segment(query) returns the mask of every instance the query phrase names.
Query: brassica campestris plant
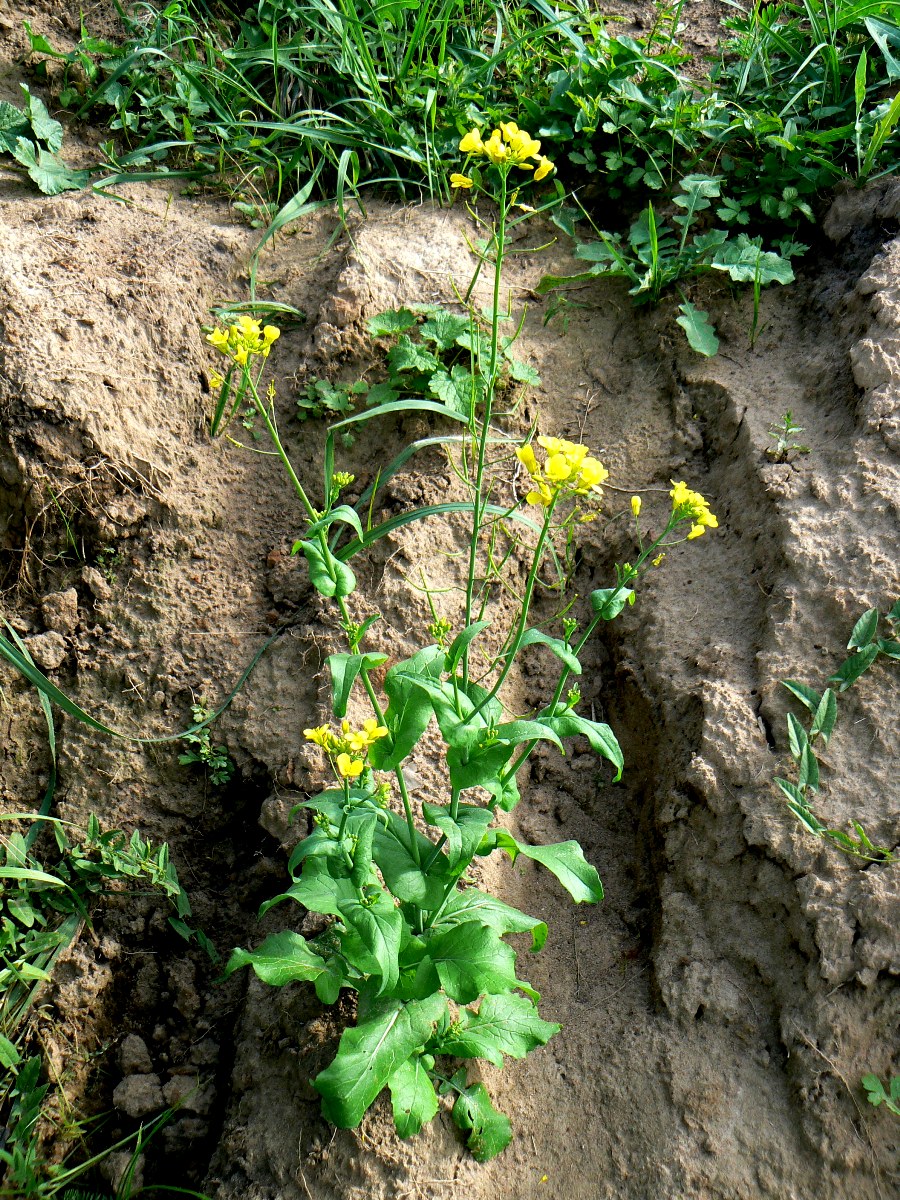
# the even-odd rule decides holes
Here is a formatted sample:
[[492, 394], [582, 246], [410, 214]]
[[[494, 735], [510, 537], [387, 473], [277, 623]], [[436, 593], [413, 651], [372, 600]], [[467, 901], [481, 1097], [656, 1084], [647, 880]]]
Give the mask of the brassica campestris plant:
[[[504, 348], [498, 333], [503, 260], [511, 212], [523, 180], [538, 180], [553, 170], [538, 141], [509, 121], [485, 138], [474, 129], [461, 141], [470, 174], [453, 174], [452, 187], [480, 190], [498, 203], [487, 257], [495, 270], [490, 338], [471, 325], [471, 397], [466, 406], [411, 399], [386, 403], [340, 421], [327, 435], [321, 508], [316, 506], [292, 466], [275, 426], [272, 387], [262, 387], [263, 367], [279, 331], [245, 316], [208, 338], [230, 361], [228, 376], [240, 395], [252, 401], [290, 478], [306, 523], [294, 550], [304, 555], [313, 587], [332, 602], [347, 648], [329, 657], [334, 721], [304, 731], [328, 760], [334, 784], [299, 806], [313, 811], [315, 828], [291, 853], [291, 886], [263, 908], [290, 899], [330, 919], [325, 931], [309, 939], [289, 930], [268, 937], [254, 950], [235, 949], [226, 973], [250, 965], [267, 984], [312, 981], [322, 1003], [331, 1004], [346, 987], [358, 993], [357, 1023], [344, 1031], [334, 1061], [314, 1079], [326, 1118], [338, 1127], [355, 1127], [383, 1089], [389, 1088], [397, 1131], [411, 1137], [438, 1112], [441, 1094], [452, 1098], [452, 1115], [477, 1160], [488, 1160], [511, 1141], [509, 1120], [493, 1108], [483, 1083], [441, 1068], [441, 1059], [484, 1059], [498, 1066], [546, 1043], [560, 1028], [538, 1015], [539, 993], [517, 974], [517, 953], [506, 936], [530, 932], [532, 952], [542, 948], [548, 927], [476, 886], [467, 875], [474, 860], [497, 853], [533, 859], [554, 874], [576, 903], [596, 903], [604, 896], [599, 876], [575, 840], [545, 846], [521, 843], [496, 820], [520, 801], [516, 776], [538, 744], [581, 737], [622, 776], [623, 756], [611, 727], [578, 713], [580, 653], [601, 621], [613, 620], [633, 600], [642, 572], [661, 563], [667, 547], [699, 536], [718, 523], [701, 495], [673, 480], [671, 510], [661, 534], [645, 537], [640, 526], [641, 497], [630, 504], [637, 542], [635, 562], [618, 565], [614, 586], [594, 591], [586, 627], [563, 615], [559, 637], [528, 621], [541, 568], [556, 543], [597, 512], [608, 472], [586, 447], [555, 436], [521, 444], [495, 425], [495, 399]], [[425, 643], [408, 659], [394, 662], [378, 643], [376, 617], [356, 623], [347, 602], [357, 587], [352, 559], [402, 524], [455, 512], [471, 515], [466, 578], [455, 623], [434, 613]], [[376, 488], [365, 492], [355, 508], [340, 499], [353, 476], [335, 471], [334, 434], [397, 411], [431, 411], [458, 423], [460, 436], [440, 439], [458, 451], [454, 464], [470, 498], [421, 508], [364, 528], [360, 515], [371, 511]], [[495, 652], [486, 651], [493, 586], [508, 560], [495, 550], [499, 525], [531, 531], [529, 571], [516, 614]], [[523, 716], [508, 712], [503, 687], [522, 650], [536, 645], [558, 662], [557, 686], [542, 707]], [[433, 721], [443, 740], [450, 795], [416, 795], [403, 770]], [[525, 483], [513, 503], [493, 503], [496, 465], [515, 456]], [[355, 699], [364, 699], [371, 715], [352, 721], [346, 715]], [[378, 477], [382, 482], [411, 457], [408, 449]], [[228, 387], [223, 379], [216, 419], [228, 409]]]

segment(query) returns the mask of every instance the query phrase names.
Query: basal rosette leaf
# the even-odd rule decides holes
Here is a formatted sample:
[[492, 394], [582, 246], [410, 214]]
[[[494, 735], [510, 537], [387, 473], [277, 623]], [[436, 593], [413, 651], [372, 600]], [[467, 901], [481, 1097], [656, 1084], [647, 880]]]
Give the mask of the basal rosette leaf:
[[451, 998], [461, 1004], [471, 1003], [483, 994], [507, 992], [519, 985], [515, 975], [515, 951], [500, 938], [493, 929], [476, 922], [469, 922], [452, 927], [444, 932], [437, 933], [428, 940], [428, 957], [435, 966], [443, 988]]
[[405, 1139], [415, 1136], [436, 1115], [439, 1104], [438, 1098], [421, 1055], [416, 1055], [398, 1067], [388, 1080], [391, 1097], [395, 1126], [400, 1137]]
[[485, 996], [476, 1010], [462, 1008], [448, 1033], [430, 1046], [433, 1052], [460, 1058], [484, 1058], [500, 1068], [503, 1064], [503, 1055], [519, 1060], [532, 1050], [547, 1043], [562, 1028], [559, 1024], [547, 1022], [540, 1018], [536, 1005], [528, 998], [512, 994]]
[[357, 1025], [343, 1032], [335, 1060], [313, 1080], [313, 1085], [323, 1098], [322, 1111], [325, 1118], [339, 1128], [352, 1128], [358, 1125], [366, 1111], [391, 1078], [412, 1055], [424, 1049], [446, 1008], [446, 998], [438, 994], [422, 1000], [405, 1002], [393, 999], [380, 1001], [368, 1007], [364, 1016]]

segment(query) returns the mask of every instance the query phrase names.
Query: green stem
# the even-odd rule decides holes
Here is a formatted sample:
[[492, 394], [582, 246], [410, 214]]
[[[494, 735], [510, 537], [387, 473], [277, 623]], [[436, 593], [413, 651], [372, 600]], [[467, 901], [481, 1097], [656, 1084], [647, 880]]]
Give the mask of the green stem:
[[[471, 625], [477, 567], [477, 556], [483, 512], [483, 487], [487, 447], [491, 420], [499, 354], [499, 308], [508, 206], [507, 199], [507, 171], [501, 171], [501, 186], [499, 220], [495, 238], [495, 261], [491, 323], [491, 350], [487, 381], [484, 413], [478, 451], [474, 489], [473, 514], [473, 525], [469, 556], [465, 610], [465, 627]], [[467, 647], [463, 655], [463, 681], [467, 684], [469, 676]], [[471, 432], [475, 436], [476, 416], [473, 404]]]
[[284, 448], [277, 430], [266, 406], [262, 403], [255, 385], [250, 380], [250, 388], [256, 408], [263, 420], [270, 438], [285, 468], [289, 478], [310, 520], [314, 521], [318, 519], [318, 514], [311, 503], [299, 479], [296, 474]]

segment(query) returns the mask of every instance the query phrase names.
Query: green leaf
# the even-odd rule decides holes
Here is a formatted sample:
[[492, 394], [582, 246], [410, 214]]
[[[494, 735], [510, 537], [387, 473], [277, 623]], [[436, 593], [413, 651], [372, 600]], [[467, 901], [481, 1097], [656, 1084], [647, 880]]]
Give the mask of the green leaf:
[[854, 626], [850, 639], [847, 645], [847, 649], [860, 649], [872, 642], [876, 633], [880, 614], [876, 608], [871, 608], [862, 614]]
[[836, 724], [837, 714], [837, 703], [835, 693], [829, 688], [825, 692], [820, 703], [815, 712], [814, 719], [810, 729], [810, 739], [821, 737], [823, 744], [827, 744]]
[[415, 342], [406, 334], [401, 334], [398, 343], [388, 352], [388, 363], [392, 376], [402, 372], [413, 372], [419, 374], [430, 374], [439, 368], [440, 364], [438, 359], [426, 348]]
[[[387, 829], [380, 826], [375, 831], [373, 846], [373, 856], [390, 891], [401, 900], [428, 909], [436, 908], [440, 904], [447, 887], [446, 857], [441, 855], [426, 875], [416, 861], [404, 837], [391, 827]], [[426, 839], [422, 839], [433, 854], [434, 846]]]
[[883, 1085], [880, 1079], [871, 1073], [862, 1077], [861, 1082], [862, 1086], [867, 1093], [867, 1100], [874, 1106], [879, 1106], [886, 1098], [886, 1093]]
[[400, 394], [398, 390], [388, 382], [381, 382], [372, 386], [369, 390], [367, 397], [367, 406], [372, 407], [385, 405], [396, 401]]
[[879, 639], [877, 644], [880, 652], [893, 659], [900, 659], [900, 642], [892, 639]]
[[370, 749], [369, 759], [375, 770], [392, 770], [399, 766], [408, 755], [424, 733], [431, 719], [433, 710], [428, 694], [420, 685], [420, 679], [436, 680], [440, 678], [444, 661], [444, 652], [437, 646], [427, 646], [408, 659], [396, 664], [388, 670], [383, 687], [390, 701], [385, 714], [385, 723], [392, 737], [379, 740]]
[[247, 951], [237, 947], [233, 952], [221, 978], [227, 978], [235, 971], [246, 966], [252, 966], [256, 974], [263, 982], [279, 987], [297, 980], [315, 980], [324, 970], [326, 965], [324, 959], [312, 950], [304, 937], [291, 931], [283, 931], [269, 936], [255, 951]]
[[446, 835], [449, 851], [448, 857], [451, 871], [461, 865], [465, 867], [471, 860], [493, 818], [492, 810], [475, 805], [459, 805], [455, 821], [450, 814], [450, 806], [433, 805], [426, 802], [422, 806], [424, 818], [429, 824], [438, 828]]
[[473, 392], [475, 407], [483, 399], [485, 391], [483, 380], [479, 377], [473, 375], [467, 367], [457, 364], [448, 371], [442, 367], [431, 375], [428, 382], [429, 392], [435, 396], [452, 412], [464, 415], [469, 414], [473, 407]]
[[537, 1047], [543, 1045], [561, 1029], [560, 1025], [541, 1020], [535, 1005], [527, 998], [512, 994], [484, 996], [476, 1013], [469, 1009], [461, 1009], [447, 1036], [440, 1039], [433, 1052], [461, 1058], [484, 1058], [500, 1068], [503, 1064], [503, 1055], [520, 1060]]
[[63, 136], [63, 128], [60, 122], [51, 117], [46, 107], [40, 98], [31, 94], [27, 85], [19, 84], [25, 96], [25, 113], [36, 141], [44, 142], [50, 151], [57, 151], [62, 144]]
[[344, 504], [332, 509], [321, 518], [310, 525], [306, 532], [307, 538], [311, 538], [330, 527], [333, 523], [338, 522], [351, 526], [362, 540], [364, 533], [358, 513], [348, 505]]
[[892, 607], [890, 611], [887, 615], [887, 619], [893, 623], [900, 622], [900, 600], [897, 600]]
[[424, 1065], [422, 1055], [415, 1055], [397, 1068], [388, 1080], [392, 1103], [394, 1122], [399, 1136], [405, 1139], [415, 1136], [437, 1113], [439, 1102], [432, 1082]]
[[821, 701], [821, 696], [813, 689], [807, 685], [797, 681], [791, 680], [781, 680], [782, 685], [804, 704], [804, 706], [814, 713], [816, 712]]
[[470, 328], [470, 318], [466, 316], [455, 314], [440, 308], [422, 324], [419, 332], [423, 341], [431, 342], [441, 351], [445, 351], [453, 347], [458, 337], [463, 334], [468, 332]]
[[802, 748], [799, 760], [798, 787], [804, 793], [807, 789], [814, 792], [818, 791], [819, 785], [819, 769], [817, 760], [812, 748], [807, 741]]
[[545, 945], [548, 932], [546, 924], [473, 887], [461, 892], [456, 892], [449, 898], [434, 928], [447, 927], [475, 921], [501, 934], [532, 932], [532, 952], [537, 952]]
[[835, 673], [830, 677], [828, 682], [834, 682], [838, 684], [838, 691], [844, 692], [872, 665], [879, 653], [879, 648], [877, 644], [870, 644], [844, 661]]
[[604, 620], [612, 620], [620, 613], [634, 594], [630, 589], [619, 587], [614, 588], [598, 589], [591, 593], [590, 600], [593, 611]]
[[794, 281], [794, 273], [789, 261], [776, 253], [761, 250], [761, 239], [751, 239], [747, 233], [741, 233], [734, 239], [730, 239], [719, 248], [709, 264], [713, 267], [727, 272], [735, 282], [759, 283], [764, 286], [773, 282], [785, 285]]
[[787, 713], [787, 721], [790, 751], [794, 759], [799, 761], [804, 748], [808, 742], [807, 733], [797, 718], [793, 714]]
[[433, 935], [428, 942], [428, 956], [436, 968], [443, 988], [451, 998], [461, 1004], [471, 1003], [485, 993], [507, 992], [518, 985], [515, 975], [515, 951], [501, 939], [493, 929], [476, 922], [467, 922]]
[[260, 919], [273, 907], [287, 900], [292, 900], [302, 905], [310, 911], [322, 914], [340, 916], [340, 904], [355, 897], [356, 889], [348, 878], [336, 878], [331, 875], [322, 859], [313, 857], [304, 862], [303, 876], [284, 892], [262, 904], [259, 911]]
[[0, 101], [0, 152], [13, 153], [15, 149], [17, 138], [27, 132], [29, 126], [24, 114], [16, 107], [5, 101]]
[[15, 1067], [21, 1060], [18, 1050], [12, 1042], [0, 1033], [0, 1066], [9, 1069]]
[[404, 332], [416, 324], [417, 317], [408, 309], [403, 307], [396, 310], [387, 310], [368, 319], [366, 325], [369, 335], [373, 337], [390, 336]]
[[491, 622], [487, 620], [473, 622], [456, 636], [450, 646], [445, 659], [444, 670], [451, 675], [455, 673], [457, 667], [467, 648], [479, 633], [490, 626]]
[[621, 779], [624, 766], [624, 756], [614, 733], [608, 725], [590, 720], [568, 709], [564, 709], [556, 715], [543, 718], [544, 723], [550, 725], [560, 737], [585, 736], [594, 752], [611, 762], [616, 768], [614, 782]]
[[678, 306], [680, 315], [676, 318], [676, 322], [684, 331], [690, 346], [696, 352], [708, 357], [714, 357], [719, 351], [719, 341], [714, 327], [709, 320], [708, 313], [689, 302], [684, 302]]
[[309, 567], [310, 580], [318, 592], [327, 598], [348, 596], [356, 589], [356, 579], [352, 569], [319, 544], [311, 541], [302, 540], [294, 543], [293, 552], [302, 551]]
[[376, 895], [375, 901], [364, 904], [355, 898], [340, 903], [341, 915], [355, 930], [366, 948], [376, 961], [381, 977], [381, 983], [375, 996], [379, 996], [393, 988], [399, 977], [398, 957], [405, 923], [401, 914], [384, 891]]
[[525, 631], [520, 643], [520, 648], [536, 644], [546, 645], [556, 657], [566, 665], [572, 674], [578, 675], [582, 674], [582, 667], [576, 655], [563, 640], [553, 637], [536, 628], [530, 628]]
[[51, 152], [37, 147], [30, 141], [20, 136], [16, 140], [15, 147], [12, 152], [15, 159], [27, 168], [29, 176], [43, 194], [53, 196], [68, 190], [80, 190], [86, 186], [90, 179], [90, 171], [71, 169]]
[[45, 884], [52, 887], [63, 888], [67, 886], [63, 880], [53, 875], [37, 869], [12, 867], [0, 867], [0, 878], [6, 878], [25, 882]]
[[457, 1127], [468, 1134], [466, 1145], [477, 1162], [486, 1162], [500, 1154], [512, 1141], [511, 1125], [508, 1118], [494, 1108], [483, 1083], [475, 1083], [459, 1094], [452, 1110], [452, 1117]]
[[[576, 902], [596, 903], [602, 900], [604, 895], [602, 884], [596, 870], [585, 858], [581, 846], [574, 840], [543, 846], [533, 846], [519, 842], [504, 830], [496, 830], [492, 832], [495, 847], [506, 851], [513, 862], [521, 854], [538, 862], [553, 873]], [[485, 842], [478, 853], [489, 852]]]
[[313, 1085], [323, 1097], [322, 1112], [325, 1118], [338, 1128], [352, 1128], [358, 1125], [366, 1111], [391, 1078], [412, 1055], [422, 1050], [446, 1010], [446, 999], [439, 993], [423, 1000], [407, 1002], [388, 1000], [374, 1004], [357, 1026], [346, 1029], [342, 1035], [337, 1055], [333, 1062], [313, 1080]]
[[514, 380], [532, 387], [539, 387], [541, 383], [541, 378], [537, 370], [530, 365], [514, 357], [505, 351], [505, 357], [508, 367], [510, 377]]
[[387, 655], [371, 652], [364, 654], [351, 654], [345, 653], [330, 655], [327, 660], [332, 680], [333, 708], [334, 715], [339, 718], [345, 717], [350, 694], [354, 683], [363, 668], [367, 670], [380, 666], [387, 661]]

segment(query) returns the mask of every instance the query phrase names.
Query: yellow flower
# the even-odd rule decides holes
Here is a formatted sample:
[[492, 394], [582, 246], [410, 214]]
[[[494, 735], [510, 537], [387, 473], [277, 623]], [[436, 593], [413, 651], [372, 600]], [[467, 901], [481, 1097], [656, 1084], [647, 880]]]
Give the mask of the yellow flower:
[[265, 342], [270, 345], [280, 337], [281, 332], [279, 328], [272, 325], [266, 325], [263, 329], [263, 337]]
[[331, 748], [334, 740], [334, 736], [327, 726], [319, 726], [319, 727], [304, 729], [304, 735], [307, 740], [327, 750]]
[[718, 528], [718, 519], [709, 511], [709, 503], [700, 493], [692, 491], [683, 481], [674, 481], [670, 494], [673, 504], [673, 516], [676, 523], [685, 520], [692, 521], [692, 529], [687, 536], [689, 541], [702, 535], [706, 528]]
[[506, 142], [510, 142], [519, 132], [518, 125], [514, 122], [500, 122], [500, 128], [503, 137]]
[[635, 518], [639, 517], [642, 504], [641, 496], [634, 495], [631, 499], [631, 509]]
[[248, 361], [249, 352], [246, 346], [239, 346], [234, 351], [233, 356], [236, 363], [241, 366], [245, 366]]
[[548, 457], [545, 470], [548, 480], [552, 483], [563, 483], [567, 481], [571, 475], [573, 468], [567, 457], [564, 453], [556, 453]]
[[585, 494], [589, 490], [599, 490], [601, 485], [609, 476], [608, 470], [596, 459], [588, 456], [581, 465], [576, 490], [581, 494]]
[[483, 145], [483, 153], [496, 165], [501, 165], [510, 159], [510, 149], [503, 141], [499, 130], [495, 130]]
[[473, 153], [484, 153], [484, 145], [479, 131], [474, 127], [470, 132], [465, 135], [459, 144], [459, 150], [464, 153], [468, 154]]
[[223, 352], [227, 352], [228, 341], [229, 341], [227, 332], [219, 329], [214, 329], [206, 338], [207, 342]]
[[554, 165], [549, 158], [542, 156], [539, 161], [539, 164], [535, 171], [534, 176], [535, 183], [540, 181], [552, 171], [554, 170]]
[[544, 507], [549, 507], [553, 500], [556, 494], [543, 480], [536, 480], [537, 488], [526, 494], [526, 502], [530, 504], [540, 505]]
[[[509, 138], [509, 151], [511, 160], [522, 166], [527, 158], [539, 158], [540, 141], [534, 139], [525, 130], [518, 130]], [[529, 165], [527, 169], [534, 169]]]
[[666, 556], [665, 551], [656, 557], [652, 560], [652, 567], [659, 567]]
[[385, 727], [379, 724], [377, 718], [372, 717], [363, 721], [363, 727], [368, 743], [371, 744], [378, 740], [389, 735], [389, 730]]
[[450, 177], [450, 183], [452, 188], [459, 189], [469, 189], [473, 187], [473, 182], [471, 178], [461, 173], [453, 173]]
[[224, 377], [217, 372], [212, 372], [209, 377], [209, 385], [212, 390], [219, 390], [223, 386], [225, 381]]
[[336, 763], [337, 771], [342, 778], [356, 778], [361, 774], [364, 768], [364, 761], [351, 759], [350, 755], [346, 753], [341, 753], [337, 756]]
[[529, 443], [519, 448], [516, 452], [516, 457], [526, 468], [530, 474], [534, 475], [538, 470], [538, 466], [533, 448]]

